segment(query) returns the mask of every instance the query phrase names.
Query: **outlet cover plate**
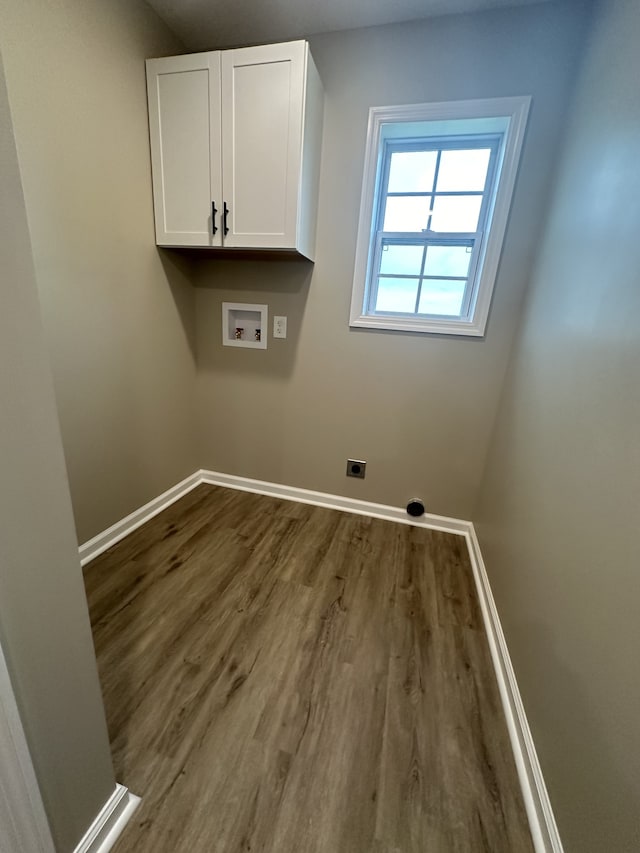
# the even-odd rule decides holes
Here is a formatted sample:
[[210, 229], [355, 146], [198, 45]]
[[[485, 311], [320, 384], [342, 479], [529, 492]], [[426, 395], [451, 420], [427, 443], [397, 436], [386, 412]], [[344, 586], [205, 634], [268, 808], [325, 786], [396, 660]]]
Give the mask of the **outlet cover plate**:
[[274, 316], [273, 321], [273, 337], [283, 339], [287, 337], [287, 316]]
[[366, 462], [362, 460], [347, 459], [346, 476], [363, 479], [365, 478], [366, 468]]

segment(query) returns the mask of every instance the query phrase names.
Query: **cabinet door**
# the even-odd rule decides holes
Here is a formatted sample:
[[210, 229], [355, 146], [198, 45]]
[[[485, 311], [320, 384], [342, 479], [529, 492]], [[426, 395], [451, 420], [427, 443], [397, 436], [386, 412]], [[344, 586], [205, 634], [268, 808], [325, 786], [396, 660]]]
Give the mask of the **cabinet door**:
[[[212, 53], [147, 60], [147, 78], [156, 234], [156, 244], [164, 246], [220, 246], [222, 230], [220, 226], [222, 209], [220, 147], [219, 133], [210, 139], [210, 127], [220, 128], [220, 53]], [[213, 235], [212, 201], [218, 210], [215, 221], [218, 231]]]
[[224, 238], [225, 245], [231, 247], [296, 248], [298, 200], [301, 158], [304, 85], [307, 50], [306, 42], [300, 41], [281, 44], [222, 51], [222, 154], [224, 199], [229, 209], [228, 232]]

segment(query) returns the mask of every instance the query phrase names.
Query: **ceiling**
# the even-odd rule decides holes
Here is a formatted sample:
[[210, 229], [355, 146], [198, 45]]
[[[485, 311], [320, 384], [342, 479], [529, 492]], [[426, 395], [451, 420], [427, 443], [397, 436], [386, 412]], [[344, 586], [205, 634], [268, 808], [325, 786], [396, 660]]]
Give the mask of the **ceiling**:
[[256, 43], [288, 40], [318, 33], [421, 19], [436, 15], [483, 10], [500, 7], [528, 5], [546, 0], [147, 0], [190, 50], [202, 50]]

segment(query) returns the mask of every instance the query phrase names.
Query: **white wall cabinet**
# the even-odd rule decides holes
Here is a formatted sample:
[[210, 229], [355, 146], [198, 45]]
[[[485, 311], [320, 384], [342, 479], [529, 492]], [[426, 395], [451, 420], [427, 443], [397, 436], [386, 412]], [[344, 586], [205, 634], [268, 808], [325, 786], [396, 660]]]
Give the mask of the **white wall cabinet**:
[[321, 83], [306, 41], [295, 42], [147, 60], [147, 79], [156, 235], [156, 243], [161, 246], [185, 246], [236, 249], [291, 250], [313, 259], [321, 144], [323, 99]]

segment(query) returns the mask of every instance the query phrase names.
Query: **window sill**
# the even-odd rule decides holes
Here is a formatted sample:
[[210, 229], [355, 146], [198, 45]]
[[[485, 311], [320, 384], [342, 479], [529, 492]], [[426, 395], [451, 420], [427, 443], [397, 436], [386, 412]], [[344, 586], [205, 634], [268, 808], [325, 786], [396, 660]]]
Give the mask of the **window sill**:
[[457, 320], [414, 319], [407, 317], [361, 315], [350, 319], [350, 327], [392, 331], [408, 332], [424, 334], [453, 335], [472, 337], [482, 337], [484, 333], [484, 325], [467, 321]]

